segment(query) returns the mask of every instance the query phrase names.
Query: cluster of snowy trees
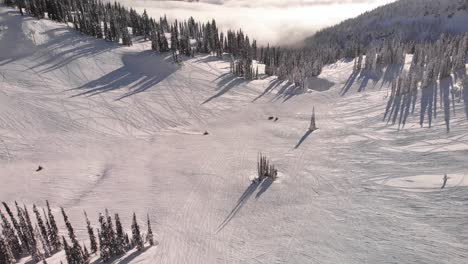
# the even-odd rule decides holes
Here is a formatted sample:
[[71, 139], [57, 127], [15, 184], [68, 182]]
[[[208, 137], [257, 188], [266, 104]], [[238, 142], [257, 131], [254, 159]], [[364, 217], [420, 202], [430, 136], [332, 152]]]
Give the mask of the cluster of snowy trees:
[[[62, 249], [65, 251], [67, 263], [72, 264], [84, 264], [89, 263], [92, 254], [99, 254], [101, 260], [106, 261], [113, 257], [121, 255], [131, 249], [135, 248], [139, 250], [143, 249], [145, 241], [150, 245], [154, 245], [154, 240], [149, 215], [147, 219], [147, 229], [146, 236], [143, 235], [137, 222], [135, 213], [133, 216], [133, 221], [131, 226], [132, 234], [131, 239], [124, 231], [118, 214], [115, 213], [114, 222], [106, 209], [105, 215], [99, 215], [100, 229], [94, 230], [86, 214], [85, 216], [89, 238], [90, 251], [84, 243], [80, 245], [73, 228], [63, 207], [61, 211], [68, 234], [68, 240], [64, 236], [60, 236], [58, 227], [48, 202], [47, 203], [47, 212], [43, 207], [42, 214], [34, 204], [33, 207], [33, 212], [35, 216], [35, 223], [32, 219], [26, 206], [20, 207], [15, 201], [16, 211], [16, 218], [8, 205], [3, 202], [3, 206], [7, 214], [6, 216], [0, 209], [1, 224], [0, 247], [0, 263], [5, 264], [11, 264], [26, 256], [31, 256], [32, 260], [37, 263], [41, 261], [46, 264], [46, 259]], [[95, 230], [97, 234], [96, 239]]]
[[[449, 105], [466, 98], [468, 91], [466, 83], [466, 60], [468, 53], [468, 33], [457, 35], [442, 34], [436, 41], [417, 42], [406, 43], [394, 40], [369, 46], [366, 51], [357, 49], [354, 67], [354, 74], [368, 74], [379, 77], [383, 74], [383, 70], [393, 65], [393, 69], [397, 74], [392, 82], [391, 91], [387, 108], [392, 107], [383, 118], [395, 124], [399, 115], [401, 124], [410, 112], [414, 114], [418, 91], [422, 91], [420, 125], [423, 126], [425, 118], [423, 114], [427, 113], [430, 127], [431, 115], [436, 118], [438, 103], [446, 112], [446, 120], [448, 117]], [[453, 80], [461, 79], [462, 87], [458, 89], [450, 85], [439, 85], [446, 79]], [[405, 66], [407, 55], [412, 59], [409, 66]]]

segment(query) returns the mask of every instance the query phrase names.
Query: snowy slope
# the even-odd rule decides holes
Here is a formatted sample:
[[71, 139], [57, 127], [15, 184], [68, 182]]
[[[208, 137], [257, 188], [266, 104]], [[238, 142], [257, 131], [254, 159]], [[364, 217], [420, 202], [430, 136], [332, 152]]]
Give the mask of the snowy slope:
[[[169, 58], [149, 52], [147, 43], [140, 43], [131, 48], [121, 47], [78, 34], [62, 25], [20, 17], [12, 10], [0, 7], [0, 126], [0, 201], [42, 205], [47, 198], [56, 208], [56, 218], [60, 218], [58, 206], [65, 207], [80, 238], [86, 240], [85, 222], [81, 211], [86, 210], [93, 224], [97, 225], [97, 214], [106, 208], [121, 215], [124, 226], [130, 228], [130, 214], [135, 211], [143, 224], [147, 212], [151, 216], [159, 245], [139, 254], [132, 253], [115, 263], [448, 263], [465, 263], [468, 256], [467, 212], [466, 188], [468, 184], [466, 161], [468, 150], [468, 125], [461, 105], [456, 106], [450, 133], [446, 133], [444, 118], [436, 119], [433, 129], [419, 128], [417, 115], [411, 116], [405, 128], [398, 130], [382, 121], [387, 99], [387, 84], [357, 81], [351, 85], [346, 96], [341, 97], [340, 93], [352, 72], [353, 62], [340, 62], [325, 68], [315, 89], [300, 95], [291, 87], [271, 79], [248, 82], [229, 76], [229, 64], [210, 57], [197, 57], [175, 66]], [[279, 169], [280, 177], [276, 183], [265, 182], [260, 186], [250, 185], [250, 179], [256, 175], [256, 160], [258, 151], [268, 155]], [[307, 133], [313, 105], [316, 111], [319, 130], [311, 134]], [[449, 176], [447, 187], [440, 189], [444, 172]], [[48, 263], [59, 263], [64, 255], [56, 254]], [[279, 116], [279, 122], [267, 121], [268, 116]], [[33, 172], [39, 164], [45, 168], [40, 173]], [[206, 130], [210, 132], [209, 136], [200, 135]]]
[[468, 32], [468, 2], [465, 0], [400, 0], [377, 8], [371, 11], [365, 13], [355, 18], [349, 19], [331, 27], [322, 30], [305, 40], [306, 45], [315, 46], [325, 43], [326, 46], [334, 44], [341, 45], [353, 43], [356, 39], [361, 43], [367, 44], [373, 41], [379, 41], [391, 39], [396, 39], [406, 41], [415, 41], [434, 40], [444, 33], [451, 33], [456, 34]]

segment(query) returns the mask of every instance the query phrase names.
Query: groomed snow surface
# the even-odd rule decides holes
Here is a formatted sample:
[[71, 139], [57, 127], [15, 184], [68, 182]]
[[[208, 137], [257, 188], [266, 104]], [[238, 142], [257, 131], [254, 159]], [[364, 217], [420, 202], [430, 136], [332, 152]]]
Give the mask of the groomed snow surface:
[[[468, 126], [462, 104], [457, 104], [451, 117], [451, 131], [447, 134], [443, 114], [435, 120], [432, 128], [419, 128], [419, 114], [411, 115], [404, 128], [399, 129], [382, 121], [387, 101], [388, 83], [355, 81], [344, 96], [339, 95], [352, 72], [353, 62], [344, 61], [325, 68], [317, 87], [302, 95], [292, 87], [269, 78], [247, 82], [229, 75], [229, 64], [209, 56], [185, 60], [182, 65], [172, 64], [170, 54], [161, 55], [148, 51], [149, 44], [140, 42], [129, 48], [84, 36], [62, 25], [20, 16], [12, 10], [0, 7], [0, 200], [12, 205], [15, 200], [31, 207], [33, 203], [43, 207], [47, 198], [53, 206], [64, 236], [66, 232], [58, 207], [65, 208], [80, 239], [87, 240], [83, 209], [98, 228], [97, 215], [108, 207], [111, 214], [118, 213], [129, 232], [132, 212], [136, 212], [141, 228], [145, 230], [146, 213], [150, 215], [158, 245], [141, 253], [131, 252], [113, 263], [357, 263], [468, 263]], [[278, 182], [251, 185], [250, 180], [256, 173], [256, 159], [259, 152], [269, 156], [280, 172]], [[318, 130], [307, 134], [312, 109], [315, 105]], [[47, 260], [56, 264], [65, 259], [62, 252]], [[444, 174], [448, 175], [447, 185], [441, 190]], [[277, 122], [267, 120], [269, 116], [279, 117]], [[34, 171], [39, 165], [45, 168], [39, 172]]]

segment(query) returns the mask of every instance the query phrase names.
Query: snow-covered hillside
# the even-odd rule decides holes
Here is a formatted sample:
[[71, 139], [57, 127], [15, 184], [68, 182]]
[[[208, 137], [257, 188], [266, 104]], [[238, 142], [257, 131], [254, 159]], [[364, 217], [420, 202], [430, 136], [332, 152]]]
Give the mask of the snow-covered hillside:
[[[82, 212], [86, 210], [93, 225], [98, 228], [97, 215], [107, 207], [111, 213], [119, 213], [125, 228], [129, 230], [133, 211], [144, 223], [147, 212], [151, 218], [158, 245], [142, 252], [131, 252], [113, 263], [324, 263], [465, 263], [468, 257], [468, 215], [466, 193], [468, 185], [468, 125], [462, 104], [455, 105], [450, 133], [446, 132], [446, 120], [437, 117], [431, 129], [419, 127], [419, 114], [411, 115], [402, 129], [383, 123], [389, 83], [361, 78], [351, 79], [354, 62], [342, 61], [326, 67], [308, 92], [301, 95], [293, 86], [268, 78], [247, 82], [229, 74], [229, 63], [207, 56], [185, 60], [181, 65], [173, 65], [171, 57], [149, 51], [149, 43], [137, 42], [130, 48], [84, 36], [63, 25], [21, 16], [11, 9], [0, 7], [0, 201], [44, 207], [46, 198], [52, 203], [64, 236], [66, 232], [58, 207], [65, 207], [80, 240], [87, 241], [86, 224]], [[255, 177], [258, 152], [268, 155], [279, 171], [279, 181], [253, 185], [250, 180]], [[313, 107], [316, 111], [318, 131], [307, 132]], [[58, 264], [65, 256], [60, 253], [48, 259], [48, 263]], [[444, 173], [449, 177], [445, 188], [441, 189]], [[277, 122], [269, 121], [268, 116], [279, 117]], [[40, 164], [44, 170], [34, 172]]]
[[406, 41], [417, 41], [434, 40], [444, 33], [459, 33], [468, 32], [468, 2], [465, 0], [401, 0], [379, 7], [372, 11], [363, 14], [355, 18], [349, 19], [339, 24], [320, 31], [306, 40], [306, 45], [314, 46], [324, 44], [327, 46], [331, 44], [346, 45], [357, 40], [362, 45], [366, 45], [374, 41], [379, 41], [391, 39], [396, 39]]

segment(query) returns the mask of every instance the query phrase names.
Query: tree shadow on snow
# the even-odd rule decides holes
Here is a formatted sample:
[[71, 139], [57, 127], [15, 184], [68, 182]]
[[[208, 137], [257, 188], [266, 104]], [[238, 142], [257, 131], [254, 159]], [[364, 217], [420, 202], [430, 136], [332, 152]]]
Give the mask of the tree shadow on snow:
[[223, 221], [217, 228], [216, 233], [218, 233], [226, 227], [229, 223], [236, 215], [254, 193], [258, 190], [258, 192], [255, 197], [256, 201], [258, 199], [270, 188], [274, 181], [271, 178], [267, 177], [261, 182], [252, 182], [249, 186], [244, 192], [238, 200], [236, 205], [235, 206], [228, 215]]
[[[364, 92], [367, 87], [368, 87], [369, 81], [373, 81], [374, 85], [374, 87], [377, 83], [382, 77], [383, 73], [378, 71], [374, 72], [370, 72], [366, 70], [363, 70], [359, 71], [353, 71], [353, 72], [348, 79], [345, 84], [342, 88], [339, 95], [343, 96], [347, 94], [350, 90], [354, 83], [360, 81], [360, 84], [358, 88], [357, 92]], [[398, 76], [396, 75], [393, 77], [395, 78]], [[386, 78], [384, 74], [384, 81], [385, 79]], [[390, 69], [388, 72], [392, 72]], [[389, 78], [391, 77], [386, 77]]]
[[249, 186], [244, 192], [238, 200], [236, 205], [231, 211], [228, 215], [223, 221], [217, 228], [216, 233], [218, 233], [222, 230], [223, 230], [225, 226], [229, 223], [248, 200], [257, 189], [259, 187], [259, 183], [257, 182], [252, 182]]
[[259, 190], [255, 197], [255, 199], [259, 199], [271, 186], [273, 183], [274, 182], [272, 178], [268, 177], [261, 182], [261, 183], [259, 187]]
[[143, 249], [139, 251], [137, 250], [126, 256], [122, 257], [116, 257], [109, 260], [105, 262], [103, 262], [100, 258], [92, 262], [91, 264], [97, 264], [101, 263], [106, 264], [128, 264], [130, 263], [136, 258], [147, 251], [149, 249], [153, 246], [147, 246], [143, 247]]
[[[115, 43], [99, 40], [93, 37], [83, 35], [70, 29], [64, 28], [55, 28], [47, 31], [41, 34], [48, 37], [49, 41], [44, 44], [38, 46], [42, 54], [42, 55], [34, 59], [39, 60], [43, 57], [48, 58], [33, 66], [29, 69], [39, 69], [39, 72], [44, 73], [50, 72], [61, 68], [81, 58], [87, 57], [91, 58], [103, 53], [121, 47]], [[61, 50], [58, 53], [57, 50]]]
[[123, 88], [128, 88], [128, 92], [115, 99], [120, 100], [133, 95], [146, 91], [165, 79], [177, 70], [177, 66], [165, 62], [163, 57], [156, 54], [150, 51], [146, 51], [135, 54], [128, 54], [123, 56], [122, 61], [125, 64], [120, 68], [115, 70], [95, 80], [72, 90], [85, 90], [81, 92], [72, 96], [72, 97], [83, 96], [92, 96], [111, 91], [117, 90]]
[[242, 78], [229, 73], [225, 73], [216, 79], [219, 80], [217, 84], [218, 90], [218, 92], [214, 95], [205, 100], [202, 104], [206, 104], [215, 99], [222, 96], [227, 93], [232, 89], [236, 87], [245, 82], [246, 81]]
[[341, 97], [342, 96], [346, 95], [356, 80], [359, 74], [359, 72], [354, 72], [353, 70], [353, 72], [348, 79], [345, 84], [342, 88], [340, 92]]
[[309, 129], [302, 137], [299, 141], [294, 148], [297, 149], [301, 146], [306, 139], [313, 133], [313, 131]]
[[283, 99], [283, 103], [287, 102], [289, 100], [295, 96], [299, 95], [304, 93], [304, 89], [288, 81], [283, 82], [285, 83], [282, 82], [281, 88], [278, 90], [275, 96], [272, 101], [277, 101], [281, 99]]
[[266, 95], [270, 93], [280, 85], [283, 81], [276, 78], [277, 79], [275, 79], [271, 81], [270, 82], [264, 91], [258, 96], [251, 101], [254, 102], [258, 100]]

